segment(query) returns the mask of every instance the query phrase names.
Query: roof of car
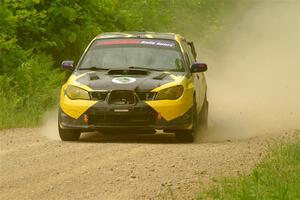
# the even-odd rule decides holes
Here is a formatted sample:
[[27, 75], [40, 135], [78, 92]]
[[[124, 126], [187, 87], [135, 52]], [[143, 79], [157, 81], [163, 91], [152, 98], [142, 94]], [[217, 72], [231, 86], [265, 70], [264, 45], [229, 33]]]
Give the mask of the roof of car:
[[107, 33], [103, 33], [97, 36], [96, 38], [100, 39], [109, 38], [147, 38], [164, 39], [175, 40], [178, 38], [184, 38], [178, 34], [172, 33], [167, 33], [149, 32], [105, 32]]

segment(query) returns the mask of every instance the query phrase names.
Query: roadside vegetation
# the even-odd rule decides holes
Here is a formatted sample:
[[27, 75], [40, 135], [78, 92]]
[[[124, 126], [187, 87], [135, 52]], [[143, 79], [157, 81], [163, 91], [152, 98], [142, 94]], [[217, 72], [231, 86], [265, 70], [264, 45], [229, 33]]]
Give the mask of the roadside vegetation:
[[289, 200], [300, 199], [300, 140], [298, 140], [288, 144], [277, 145], [271, 153], [259, 164], [254, 168], [250, 175], [245, 175], [235, 178], [232, 177], [217, 181], [212, 187], [199, 191], [196, 199], [200, 200], [203, 199], [221, 199], [235, 200], [239, 199], [248, 200], [256, 199], [265, 200], [269, 200], [273, 199], [280, 200]]
[[235, 3], [224, 0], [149, 0], [142, 1], [128, 0], [91, 0], [87, 1], [75, 0], [23, 0], [2, 0], [0, 4], [0, 120], [0, 129], [16, 127], [30, 127], [38, 125], [45, 111], [56, 106], [58, 101], [59, 88], [68, 75], [60, 70], [60, 61], [69, 59], [77, 61], [88, 43], [91, 39], [102, 32], [123, 31], [157, 31], [176, 32], [184, 34], [193, 32], [197, 32], [197, 42], [206, 43], [212, 35], [222, 29], [220, 14], [226, 10], [235, 8]]
[[142, 30], [158, 29], [159, 23], [165, 23], [169, 20], [168, 13], [160, 10], [166, 4], [162, 1], [144, 1], [122, 0], [123, 1], [97, 0], [84, 1], [78, 0], [56, 0], [52, 1], [44, 0], [5, 0], [0, 2], [0, 114], [0, 128], [23, 127], [37, 126], [46, 110], [53, 107], [58, 103], [59, 88], [65, 79], [66, 74], [59, 70], [60, 62], [65, 59], [78, 60], [85, 47], [91, 39], [101, 32], [109, 31]]

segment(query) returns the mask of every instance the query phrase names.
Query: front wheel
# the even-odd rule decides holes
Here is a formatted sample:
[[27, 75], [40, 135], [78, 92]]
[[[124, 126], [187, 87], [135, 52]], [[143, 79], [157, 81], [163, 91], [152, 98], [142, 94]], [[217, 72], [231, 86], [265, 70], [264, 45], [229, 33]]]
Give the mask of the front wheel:
[[187, 130], [177, 131], [175, 134], [175, 138], [176, 136], [177, 141], [182, 142], [193, 142], [195, 139], [195, 134], [193, 129], [191, 130]]
[[81, 133], [81, 132], [77, 130], [63, 129], [59, 127], [58, 126], [59, 131], [59, 135], [62, 141], [78, 141], [80, 137]]

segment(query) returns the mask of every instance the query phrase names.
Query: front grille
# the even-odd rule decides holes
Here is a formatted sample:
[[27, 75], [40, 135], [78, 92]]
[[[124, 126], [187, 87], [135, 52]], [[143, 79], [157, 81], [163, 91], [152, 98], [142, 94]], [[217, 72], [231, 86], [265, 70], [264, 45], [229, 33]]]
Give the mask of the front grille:
[[130, 105], [135, 103], [135, 96], [133, 92], [132, 91], [128, 91], [124, 90], [125, 91], [119, 90], [121, 91], [112, 91], [110, 94], [108, 102], [109, 104], [120, 105]]
[[154, 92], [137, 92], [137, 96], [138, 96], [140, 100], [145, 101], [147, 101], [154, 100], [156, 93]]
[[89, 123], [93, 125], [100, 125], [127, 126], [134, 126], [138, 125], [140, 126], [149, 125], [153, 124], [155, 120], [155, 116], [153, 115], [147, 114], [149, 115], [135, 114], [108, 114], [104, 115], [90, 115], [89, 118]]
[[101, 101], [105, 101], [106, 98], [108, 94], [108, 92], [102, 92], [94, 91], [96, 92], [92, 92], [90, 93], [92, 100]]

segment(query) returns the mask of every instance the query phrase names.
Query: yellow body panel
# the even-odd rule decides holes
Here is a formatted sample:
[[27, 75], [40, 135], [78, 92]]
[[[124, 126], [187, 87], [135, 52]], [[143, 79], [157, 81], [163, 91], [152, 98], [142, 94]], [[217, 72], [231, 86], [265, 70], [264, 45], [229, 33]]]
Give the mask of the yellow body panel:
[[70, 75], [72, 76], [68, 79], [67, 83], [62, 86], [60, 98], [60, 106], [64, 113], [75, 119], [77, 119], [92, 106], [97, 103], [97, 101], [87, 100], [74, 100], [70, 99], [66, 94], [65, 96], [65, 91], [68, 85], [73, 85], [79, 87], [88, 91], [91, 91], [91, 88], [78, 82], [76, 82], [76, 79], [82, 76], [82, 75], [76, 77], [75, 75]]
[[[79, 87], [88, 91], [89, 91], [93, 90], [89, 87], [76, 81], [76, 79], [77, 79], [87, 74], [85, 73], [83, 74], [82, 74], [78, 76], [76, 76], [72, 74], [65, 85], [73, 85]], [[87, 73], [89, 73], [88, 71]], [[66, 87], [65, 88], [66, 90]]]
[[[171, 75], [171, 77], [175, 80], [171, 82], [170, 82], [153, 89], [152, 92], [157, 92], [164, 89], [178, 85], [180, 85], [184, 84], [186, 79], [182, 76], [177, 76]], [[166, 71], [165, 73], [167, 73]]]
[[168, 83], [161, 86], [151, 91], [156, 92], [157, 92], [163, 89], [181, 84], [184, 88], [184, 91], [182, 95], [179, 99], [175, 100], [166, 100], [148, 101], [144, 102], [146, 103], [153, 108], [156, 112], [160, 113], [163, 118], [167, 121], [169, 121], [179, 117], [185, 114], [193, 105], [193, 99], [194, 87], [193, 83], [191, 79], [184, 78], [183, 80], [179, 79], [178, 79], [173, 82]]

